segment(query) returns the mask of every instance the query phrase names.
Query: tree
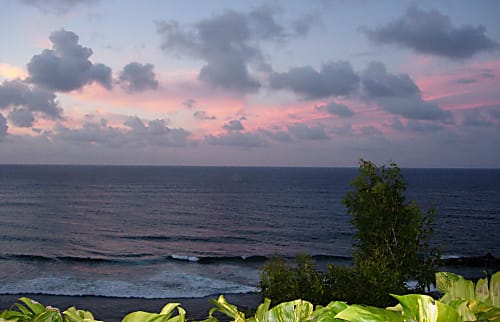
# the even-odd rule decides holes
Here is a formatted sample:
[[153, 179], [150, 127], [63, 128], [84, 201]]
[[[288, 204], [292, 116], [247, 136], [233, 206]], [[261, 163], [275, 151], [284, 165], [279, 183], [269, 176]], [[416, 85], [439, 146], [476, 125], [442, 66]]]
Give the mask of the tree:
[[353, 260], [355, 268], [366, 285], [371, 291], [379, 294], [378, 299], [370, 302], [376, 305], [384, 302], [390, 292], [396, 292], [400, 294], [407, 289], [406, 285], [407, 281], [414, 280], [418, 282], [417, 289], [422, 290], [433, 282], [439, 258], [437, 250], [429, 246], [429, 240], [432, 234], [431, 224], [433, 219], [434, 209], [429, 209], [424, 215], [414, 201], [408, 202], [404, 194], [407, 187], [399, 168], [395, 163], [391, 163], [389, 167], [383, 166], [377, 166], [372, 162], [361, 159], [359, 163], [359, 174], [352, 183], [354, 190], [348, 192], [343, 202], [351, 216], [351, 222], [356, 230], [353, 245]]

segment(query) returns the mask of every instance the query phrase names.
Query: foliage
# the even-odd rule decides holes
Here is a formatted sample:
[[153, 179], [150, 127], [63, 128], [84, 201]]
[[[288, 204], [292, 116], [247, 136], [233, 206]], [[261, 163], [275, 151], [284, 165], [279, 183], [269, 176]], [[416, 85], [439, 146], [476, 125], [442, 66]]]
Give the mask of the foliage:
[[[184, 322], [185, 320], [186, 311], [180, 306], [180, 303], [167, 303], [162, 309], [159, 313], [152, 313], [148, 312], [140, 311], [133, 312], [125, 316], [122, 322]], [[175, 309], [177, 309], [178, 315], [171, 317]]]
[[405, 283], [409, 280], [417, 280], [420, 292], [429, 286], [433, 281], [439, 258], [437, 251], [429, 246], [429, 240], [432, 233], [431, 225], [434, 211], [432, 209], [423, 214], [414, 202], [408, 202], [405, 196], [406, 184], [399, 168], [396, 164], [391, 163], [389, 167], [376, 165], [370, 161], [360, 160], [358, 175], [352, 183], [354, 190], [348, 192], [343, 202], [351, 216], [351, 221], [356, 231], [353, 246], [353, 262], [361, 277], [367, 284], [368, 289], [374, 290], [376, 293], [373, 299], [365, 299], [373, 304], [384, 304], [384, 299], [380, 297], [391, 292], [403, 292], [406, 287]]
[[[365, 305], [349, 305], [345, 302], [339, 301], [332, 301], [326, 306], [317, 305], [316, 307], [309, 301], [299, 299], [284, 302], [272, 307], [269, 298], [260, 304], [253, 316], [248, 317], [234, 305], [227, 302], [223, 295], [211, 301], [214, 306], [208, 313], [208, 317], [200, 322], [218, 322], [217, 313], [236, 322], [333, 322], [338, 321], [367, 322], [454, 322], [477, 321], [500, 321], [500, 308], [498, 304], [500, 285], [500, 271], [492, 276], [488, 287], [488, 279], [481, 279], [475, 284], [458, 275], [449, 273], [436, 273], [437, 284], [440, 290], [446, 294], [438, 301], [427, 295], [416, 294], [400, 295], [391, 295], [400, 303], [393, 307], [383, 308]], [[91, 322], [95, 321], [93, 315], [89, 312], [77, 310], [73, 307], [60, 314], [58, 309], [44, 306], [27, 298], [20, 298], [21, 304], [15, 304], [14, 308], [0, 312], [0, 322], [16, 321], [21, 322]], [[184, 322], [186, 313], [179, 303], [169, 303], [163, 307], [160, 313], [151, 313], [139, 311], [128, 314], [122, 322]], [[179, 313], [173, 316], [175, 309]]]
[[101, 322], [94, 319], [94, 317], [91, 312], [75, 309], [77, 308], [72, 307], [61, 313], [59, 309], [49, 306], [45, 307], [41, 304], [26, 297], [22, 297], [18, 300], [22, 303], [15, 303], [12, 308], [4, 311], [0, 313], [0, 322], [10, 321], [25, 322], [33, 321], [40, 322]]
[[421, 292], [433, 282], [439, 259], [438, 251], [428, 245], [432, 231], [431, 225], [434, 211], [432, 209], [423, 214], [414, 202], [407, 202], [405, 195], [406, 185], [400, 170], [395, 163], [391, 163], [389, 167], [376, 165], [370, 161], [360, 160], [359, 174], [353, 182], [353, 190], [348, 192], [343, 202], [351, 216], [351, 221], [356, 231], [353, 247], [353, 267], [330, 266], [327, 274], [314, 270], [314, 261], [309, 257], [301, 256], [293, 266], [288, 264], [282, 259], [273, 259], [264, 266], [261, 273], [261, 294], [278, 303], [300, 298], [324, 305], [333, 299], [340, 299], [354, 303], [363, 303], [372, 305], [385, 306], [392, 304], [394, 300], [388, 293], [405, 294], [409, 292], [405, 282], [415, 279], [418, 283], [417, 290]]
[[495, 273], [491, 278], [489, 284], [487, 279], [480, 279], [475, 285], [472, 281], [464, 279], [462, 276], [451, 273], [440, 272], [436, 274], [436, 285], [439, 290], [445, 293], [440, 301], [447, 304], [456, 309], [458, 313], [463, 319], [473, 321], [477, 320], [482, 321], [500, 321], [500, 272]]
[[300, 255], [295, 258], [292, 264], [288, 264], [283, 258], [277, 257], [270, 259], [263, 267], [261, 271], [261, 293], [266, 297], [271, 298], [274, 302], [279, 303], [299, 298], [321, 304], [326, 304], [330, 299], [325, 299], [325, 294], [327, 291], [325, 287], [325, 274], [316, 270], [314, 260], [309, 255]]

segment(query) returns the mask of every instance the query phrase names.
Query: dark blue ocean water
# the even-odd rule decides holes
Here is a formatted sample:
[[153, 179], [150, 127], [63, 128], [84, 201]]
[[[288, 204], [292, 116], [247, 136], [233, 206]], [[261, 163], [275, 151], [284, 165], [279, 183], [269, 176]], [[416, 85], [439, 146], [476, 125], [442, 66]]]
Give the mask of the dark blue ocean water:
[[[315, 254], [320, 261], [346, 262], [350, 259], [353, 230], [341, 201], [357, 173], [356, 168], [249, 168], [227, 167], [140, 167], [110, 166], [18, 166], [0, 165], [0, 294], [16, 294], [31, 293], [157, 298], [201, 296], [255, 291], [258, 287], [259, 268], [267, 257], [274, 255], [291, 256], [301, 253]], [[444, 256], [475, 256], [489, 253], [500, 257], [500, 170], [424, 169], [403, 169], [409, 187], [407, 195], [425, 209], [431, 206], [436, 208], [433, 244], [440, 245]]]

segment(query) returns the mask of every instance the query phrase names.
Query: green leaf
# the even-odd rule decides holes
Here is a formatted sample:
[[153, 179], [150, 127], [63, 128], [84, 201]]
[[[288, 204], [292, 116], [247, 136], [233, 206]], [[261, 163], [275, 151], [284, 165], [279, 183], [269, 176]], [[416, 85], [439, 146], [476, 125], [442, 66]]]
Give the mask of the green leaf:
[[367, 306], [357, 305], [351, 305], [344, 310], [338, 313], [335, 318], [353, 322], [403, 322], [404, 320], [402, 314], [399, 312], [380, 308]]
[[45, 307], [41, 304], [38, 302], [25, 297], [22, 297], [18, 299], [25, 304], [35, 315], [41, 314], [41, 313], [45, 312]]
[[475, 290], [475, 298], [479, 301], [486, 304], [491, 305], [491, 300], [489, 292], [488, 281], [487, 279], [479, 279], [476, 285]]
[[400, 296], [390, 294], [399, 301], [403, 308], [403, 315], [405, 319], [412, 319], [416, 321], [423, 322], [461, 322], [462, 320], [459, 315], [453, 307], [436, 300], [431, 297], [426, 295], [414, 294]]
[[265, 315], [267, 311], [269, 311], [271, 300], [267, 298], [265, 298], [264, 303], [261, 303], [258, 307], [254, 317], [252, 320], [258, 322], [264, 322], [265, 320]]
[[335, 318], [338, 313], [348, 308], [348, 305], [344, 302], [338, 301], [331, 302], [325, 307], [317, 307], [315, 311], [312, 313], [311, 317], [310, 322], [323, 322], [338, 321], [342, 320]]
[[68, 322], [102, 322], [96, 320], [91, 312], [82, 310], [78, 310], [74, 307], [72, 307], [63, 312], [63, 314], [64, 320]]
[[313, 311], [313, 306], [310, 302], [298, 299], [300, 300], [293, 300], [295, 301], [285, 302], [280, 304], [268, 311], [265, 316], [265, 321], [298, 322], [305, 321], [309, 319]]
[[449, 293], [451, 288], [454, 283], [455, 282], [464, 277], [461, 276], [453, 273], [447, 272], [438, 272], [435, 274], [436, 278], [436, 286], [439, 291], [445, 293]]
[[237, 306], [231, 304], [227, 302], [223, 295], [220, 295], [218, 299], [219, 300], [211, 300], [211, 302], [216, 306], [209, 311], [209, 317], [212, 317], [212, 314], [216, 311], [218, 311], [233, 319], [234, 321], [239, 322], [244, 322], [245, 320], [245, 314], [239, 311], [238, 310]]
[[[184, 309], [180, 307], [180, 303], [167, 303], [162, 309], [160, 313], [153, 313], [141, 311], [138, 311], [130, 313], [123, 318], [122, 322], [184, 322], [186, 313]], [[173, 312], [176, 308], [179, 314], [171, 318]]]
[[490, 296], [492, 300], [492, 306], [500, 308], [500, 271], [493, 274], [493, 275], [490, 280]]

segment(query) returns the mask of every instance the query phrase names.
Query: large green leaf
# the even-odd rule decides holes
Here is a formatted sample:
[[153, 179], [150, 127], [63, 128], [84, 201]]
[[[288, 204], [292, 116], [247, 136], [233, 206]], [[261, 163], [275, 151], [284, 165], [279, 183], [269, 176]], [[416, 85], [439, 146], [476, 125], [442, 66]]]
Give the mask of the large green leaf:
[[[122, 322], [184, 322], [186, 313], [184, 309], [180, 307], [180, 303], [169, 303], [163, 307], [160, 313], [153, 313], [141, 311], [138, 311], [130, 313], [123, 318]], [[173, 317], [171, 316], [176, 308], [179, 314]]]
[[490, 280], [490, 296], [492, 300], [492, 305], [495, 307], [500, 308], [500, 270], [499, 272], [494, 273]]
[[462, 320], [460, 316], [453, 307], [436, 300], [429, 296], [417, 294], [412, 294], [403, 296], [391, 295], [399, 301], [403, 308], [403, 315], [405, 319], [411, 319], [420, 322], [461, 322]]
[[25, 297], [22, 297], [18, 299], [25, 304], [35, 315], [41, 314], [41, 313], [45, 312], [45, 307], [41, 304], [38, 302]]
[[218, 311], [233, 319], [233, 321], [238, 322], [244, 322], [245, 320], [245, 314], [239, 311], [236, 305], [229, 304], [222, 294], [221, 294], [217, 300], [211, 300], [211, 302], [216, 306], [210, 310], [209, 313], [209, 319], [204, 321], [212, 320], [210, 319], [215, 319], [216, 322], [218, 320], [214, 318], [213, 317], [213, 313], [217, 311]]
[[265, 322], [299, 322], [306, 321], [310, 318], [313, 311], [313, 306], [310, 302], [298, 299], [300, 300], [293, 300], [295, 301], [285, 302], [280, 304], [268, 311], [265, 315]]
[[337, 314], [335, 318], [353, 322], [403, 322], [404, 320], [402, 314], [399, 312], [375, 307], [358, 305], [351, 305]]
[[92, 313], [88, 311], [80, 310], [78, 310], [74, 307], [72, 307], [63, 312], [64, 320], [67, 322], [103, 322], [101, 321], [95, 320], [95, 319]]
[[310, 322], [322, 322], [343, 321], [335, 317], [338, 313], [348, 308], [348, 305], [344, 302], [338, 301], [331, 302], [325, 307], [317, 307], [315, 311], [311, 314]]
[[265, 315], [268, 310], [270, 309], [271, 300], [267, 298], [264, 300], [264, 303], [261, 303], [258, 307], [256, 313], [254, 317], [249, 319], [249, 321], [254, 322], [264, 322], [265, 320]]

